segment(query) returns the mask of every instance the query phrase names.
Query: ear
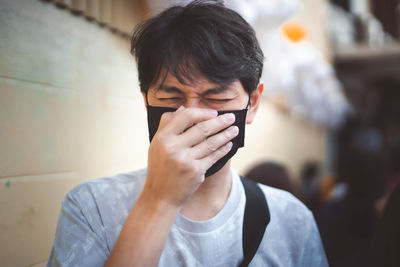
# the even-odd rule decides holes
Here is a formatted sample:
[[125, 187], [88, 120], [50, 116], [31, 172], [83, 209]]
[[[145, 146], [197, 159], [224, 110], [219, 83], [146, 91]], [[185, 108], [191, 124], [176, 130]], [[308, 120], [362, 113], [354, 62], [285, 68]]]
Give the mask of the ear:
[[261, 99], [264, 88], [264, 84], [261, 82], [260, 82], [257, 87], [252, 93], [250, 97], [250, 106], [248, 109], [246, 119], [246, 123], [248, 124], [252, 123], [254, 119], [258, 109]]

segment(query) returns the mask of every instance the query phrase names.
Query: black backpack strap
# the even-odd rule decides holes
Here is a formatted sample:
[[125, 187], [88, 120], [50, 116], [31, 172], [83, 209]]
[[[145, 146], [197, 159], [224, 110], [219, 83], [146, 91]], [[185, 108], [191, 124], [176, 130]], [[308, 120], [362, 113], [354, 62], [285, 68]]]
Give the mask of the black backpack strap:
[[262, 240], [265, 231], [267, 226], [270, 221], [270, 215], [266, 199], [264, 194], [260, 187], [255, 182], [245, 178], [241, 177], [242, 182], [244, 187], [246, 197], [246, 201], [244, 217], [243, 222], [243, 234], [242, 238], [244, 258], [239, 267], [243, 267], [248, 266], [256, 253], [259, 246]]

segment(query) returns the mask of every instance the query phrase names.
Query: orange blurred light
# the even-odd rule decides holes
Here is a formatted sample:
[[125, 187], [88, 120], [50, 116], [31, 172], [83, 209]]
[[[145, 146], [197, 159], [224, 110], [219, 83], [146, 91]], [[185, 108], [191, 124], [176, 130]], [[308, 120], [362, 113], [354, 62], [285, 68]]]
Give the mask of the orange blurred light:
[[285, 36], [292, 42], [299, 42], [307, 38], [307, 31], [305, 27], [301, 24], [297, 22], [286, 22], [281, 26], [281, 30], [284, 35]]

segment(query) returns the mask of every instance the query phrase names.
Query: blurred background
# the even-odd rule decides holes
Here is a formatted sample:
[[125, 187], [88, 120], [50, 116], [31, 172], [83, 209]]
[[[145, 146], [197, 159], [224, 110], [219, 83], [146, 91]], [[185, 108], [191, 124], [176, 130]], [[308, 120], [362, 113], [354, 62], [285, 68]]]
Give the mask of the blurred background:
[[[376, 226], [389, 194], [400, 178], [400, 2], [396, 0], [225, 0], [226, 5], [238, 11], [255, 28], [266, 59], [262, 79], [265, 84], [264, 96], [255, 122], [247, 126], [245, 147], [240, 150], [233, 160], [233, 166], [240, 173], [260, 182], [292, 192], [314, 212], [331, 266], [370, 266], [369, 258], [365, 256], [371, 249]], [[129, 171], [146, 166], [148, 142], [146, 115], [143, 100], [138, 87], [136, 65], [129, 52], [129, 36], [136, 24], [171, 5], [189, 1], [133, 0], [67, 0], [51, 1], [29, 0], [0, 0], [0, 266], [44, 266], [50, 252], [62, 198], [73, 186], [87, 179]]]

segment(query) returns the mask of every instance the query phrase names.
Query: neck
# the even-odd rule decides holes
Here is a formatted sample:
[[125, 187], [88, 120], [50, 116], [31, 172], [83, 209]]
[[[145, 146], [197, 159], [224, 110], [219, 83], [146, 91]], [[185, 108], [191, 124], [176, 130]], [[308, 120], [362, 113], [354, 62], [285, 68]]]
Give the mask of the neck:
[[230, 161], [228, 161], [223, 168], [216, 173], [210, 176], [205, 178], [205, 180], [199, 187], [195, 192], [185, 203], [182, 207], [180, 213], [184, 216], [192, 220], [198, 221], [202, 221], [210, 219], [216, 215], [224, 206], [229, 196], [232, 184], [232, 177], [230, 167]]

